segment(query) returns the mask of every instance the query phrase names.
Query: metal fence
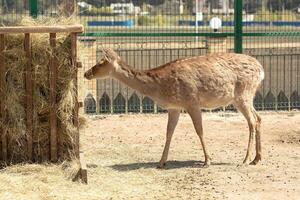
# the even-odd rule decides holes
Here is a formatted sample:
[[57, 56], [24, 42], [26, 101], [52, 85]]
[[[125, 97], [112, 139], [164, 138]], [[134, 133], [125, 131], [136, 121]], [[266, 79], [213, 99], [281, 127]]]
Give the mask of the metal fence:
[[[84, 69], [92, 67], [101, 56], [101, 47], [110, 47], [116, 50], [124, 60], [133, 67], [142, 70], [150, 69], [175, 59], [205, 54], [213, 52], [233, 52], [249, 54], [257, 58], [265, 68], [266, 77], [260, 90], [257, 94], [254, 101], [256, 108], [262, 110], [287, 110], [300, 108], [300, 99], [299, 95], [300, 81], [299, 57], [300, 49], [300, 23], [296, 20], [300, 18], [296, 1], [267, 0], [269, 1], [229, 0], [222, 1], [216, 0], [159, 0], [137, 1], [86, 1], [46, 0], [27, 0], [20, 9], [19, 4], [9, 7], [2, 2], [2, 15], [1, 19], [3, 24], [12, 24], [24, 15], [41, 16], [45, 15], [50, 16], [69, 15], [75, 11], [76, 20], [85, 25], [85, 32], [79, 39], [84, 49], [82, 58]], [[140, 112], [151, 113], [161, 112], [165, 111], [149, 98], [140, 94], [112, 79], [92, 81], [83, 81], [84, 106], [87, 113], [115, 113]], [[222, 27], [215, 33], [209, 26], [209, 22], [212, 17], [219, 17], [222, 21]], [[225, 109], [232, 109], [232, 106]]]

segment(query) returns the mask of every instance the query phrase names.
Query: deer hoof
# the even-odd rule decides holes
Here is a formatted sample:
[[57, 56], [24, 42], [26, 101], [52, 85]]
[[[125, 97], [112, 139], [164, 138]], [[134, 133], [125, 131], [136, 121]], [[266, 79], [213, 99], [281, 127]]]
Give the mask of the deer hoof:
[[256, 165], [261, 159], [256, 157], [255, 158], [250, 164], [251, 165]]

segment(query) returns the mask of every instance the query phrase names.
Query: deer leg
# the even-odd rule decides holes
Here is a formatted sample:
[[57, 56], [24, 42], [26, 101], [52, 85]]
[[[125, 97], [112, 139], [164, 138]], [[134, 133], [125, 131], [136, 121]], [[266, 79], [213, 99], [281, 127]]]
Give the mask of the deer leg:
[[167, 160], [169, 149], [172, 137], [173, 134], [179, 118], [180, 112], [179, 110], [168, 110], [168, 122], [167, 126], [166, 141], [163, 153], [160, 161], [157, 167], [160, 168], [162, 168], [165, 164]]
[[254, 159], [250, 164], [252, 165], [256, 165], [261, 159], [261, 137], [260, 139], [261, 133], [261, 118], [258, 114], [254, 108], [252, 108], [252, 112], [256, 118], [256, 124], [255, 129], [256, 135], [255, 133], [256, 145], [256, 155]]
[[249, 129], [249, 138], [247, 152], [245, 158], [243, 162], [243, 164], [246, 164], [248, 162], [251, 151], [251, 148], [253, 144], [253, 140], [254, 130], [256, 123], [256, 119], [251, 109], [252, 105], [249, 105], [251, 104], [247, 102], [249, 101], [241, 101], [235, 103], [235, 107], [243, 114], [246, 119], [248, 123]]
[[208, 154], [206, 147], [205, 141], [203, 135], [202, 118], [202, 113], [200, 108], [193, 108], [189, 110], [188, 111], [188, 112], [191, 117], [196, 131], [198, 136], [199, 136], [203, 150], [205, 158], [204, 166], [207, 167], [210, 165], [210, 161], [211, 159], [209, 155]]

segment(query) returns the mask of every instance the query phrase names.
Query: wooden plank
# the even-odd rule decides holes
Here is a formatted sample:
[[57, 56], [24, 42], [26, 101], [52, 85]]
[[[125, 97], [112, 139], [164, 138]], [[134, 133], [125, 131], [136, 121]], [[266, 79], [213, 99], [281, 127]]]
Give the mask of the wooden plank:
[[[5, 94], [4, 95], [5, 78], [4, 73], [5, 75], [5, 62], [3, 52], [5, 48], [5, 38], [4, 34], [0, 34], [0, 96], [3, 98]], [[7, 161], [7, 137], [5, 131], [1, 125], [0, 129], [0, 133], [1, 137], [0, 136], [1, 143], [1, 147], [0, 152], [2, 160], [5, 162]], [[3, 103], [1, 101], [1, 97], [0, 100], [0, 119], [3, 124], [5, 121], [5, 116], [4, 114], [5, 112]]]
[[26, 98], [26, 126], [27, 146], [27, 155], [29, 160], [33, 162], [33, 111], [33, 78], [33, 74], [31, 52], [30, 34], [26, 32], [24, 40], [24, 49], [26, 53], [27, 61], [26, 71], [25, 78]]
[[78, 98], [78, 78], [77, 57], [77, 34], [75, 33], [71, 33], [71, 52], [72, 66], [76, 71], [74, 79], [75, 83], [75, 87], [76, 93], [75, 106], [73, 114], [74, 118], [74, 126], [77, 127], [77, 133], [75, 137], [75, 153], [77, 158], [79, 158], [79, 143], [80, 139], [79, 132], [79, 122], [78, 115], [79, 111]]
[[[56, 59], [53, 55], [50, 59], [49, 79], [50, 83], [50, 129], [51, 127], [50, 134], [50, 158], [52, 162], [57, 162], [58, 158], [58, 146], [57, 125], [57, 105], [56, 101], [57, 91], [56, 85], [57, 81], [57, 64]], [[53, 50], [56, 46], [56, 33], [50, 33], [50, 45]]]
[[67, 32], [82, 33], [84, 29], [83, 26], [78, 24], [79, 25], [75, 25], [57, 26], [25, 26], [27, 27], [21, 26], [2, 27], [0, 29], [0, 34], [15, 33], [56, 33]]

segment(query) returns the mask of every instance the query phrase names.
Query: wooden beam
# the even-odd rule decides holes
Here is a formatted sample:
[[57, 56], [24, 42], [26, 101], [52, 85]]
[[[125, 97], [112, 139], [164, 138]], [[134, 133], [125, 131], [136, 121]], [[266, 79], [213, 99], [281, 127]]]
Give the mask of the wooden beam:
[[[5, 94], [4, 95], [5, 79], [5, 75], [4, 77], [5, 71], [5, 59], [3, 53], [3, 52], [5, 48], [5, 38], [4, 34], [0, 34], [0, 96], [3, 98]], [[0, 136], [1, 145], [0, 154], [3, 161], [6, 162], [7, 160], [7, 139], [5, 131], [1, 125], [0, 127], [0, 132], [1, 138]], [[0, 119], [3, 124], [5, 121], [5, 117], [4, 113], [5, 113], [3, 102], [1, 102], [1, 97], [0, 100]]]
[[26, 99], [26, 127], [27, 147], [27, 155], [29, 160], [33, 162], [33, 78], [34, 80], [33, 73], [32, 62], [31, 51], [30, 34], [26, 32], [24, 40], [24, 49], [26, 54], [27, 62], [25, 76]]
[[60, 33], [65, 32], [82, 33], [84, 29], [82, 25], [67, 25], [65, 26], [25, 26], [27, 27], [21, 26], [2, 27], [0, 29], [0, 34], [15, 33]]
[[71, 33], [71, 52], [72, 66], [75, 70], [76, 71], [75, 74], [74, 81], [76, 93], [75, 102], [75, 106], [73, 114], [74, 118], [74, 125], [77, 129], [77, 132], [75, 138], [75, 153], [77, 158], [79, 158], [79, 143], [80, 139], [79, 132], [79, 122], [78, 115], [79, 111], [78, 98], [78, 78], [77, 57], [77, 33]]
[[[57, 80], [57, 62], [55, 57], [53, 53], [50, 59], [49, 79], [50, 83], [50, 132], [50, 158], [52, 162], [57, 162], [58, 158], [58, 144], [57, 125], [57, 101], [56, 103], [57, 90], [56, 86]], [[53, 52], [56, 46], [56, 33], [50, 33], [50, 45], [52, 49]]]

